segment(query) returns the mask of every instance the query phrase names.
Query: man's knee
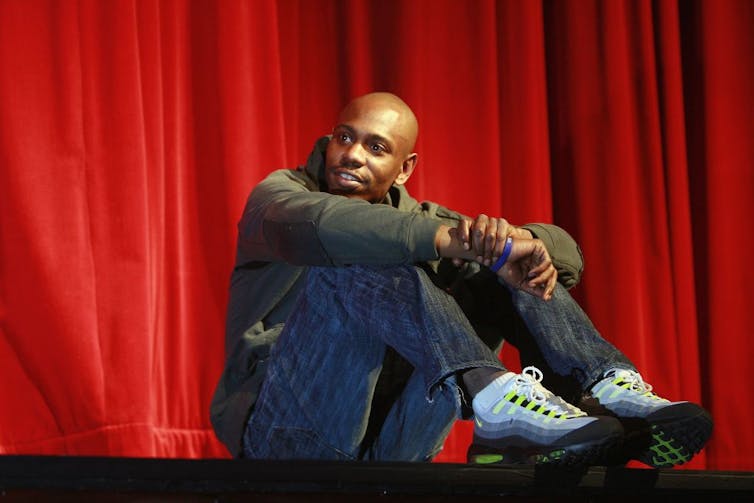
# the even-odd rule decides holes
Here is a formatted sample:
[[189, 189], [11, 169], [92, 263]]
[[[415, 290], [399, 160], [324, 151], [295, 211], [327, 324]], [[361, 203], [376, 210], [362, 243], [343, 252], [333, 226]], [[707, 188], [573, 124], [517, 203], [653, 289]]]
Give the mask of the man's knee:
[[417, 289], [426, 289], [435, 286], [425, 271], [417, 266], [409, 265], [380, 266], [376, 265], [354, 265], [343, 267], [310, 267], [307, 276], [307, 290], [312, 291], [316, 290], [339, 291], [347, 295], [353, 293], [362, 287], [373, 292], [390, 294], [399, 299], [408, 295], [413, 296]]

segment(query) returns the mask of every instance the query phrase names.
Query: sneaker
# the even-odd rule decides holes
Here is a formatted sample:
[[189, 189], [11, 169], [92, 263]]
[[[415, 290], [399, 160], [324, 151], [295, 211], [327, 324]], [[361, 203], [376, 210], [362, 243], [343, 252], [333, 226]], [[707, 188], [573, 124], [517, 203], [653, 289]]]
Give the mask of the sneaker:
[[[646, 426], [648, 438], [639, 444], [635, 443], [633, 452], [629, 452], [628, 457], [635, 459], [655, 468], [666, 468], [682, 464], [688, 461], [703, 448], [711, 435], [712, 427], [712, 418], [701, 406], [686, 401], [671, 402], [652, 393], [652, 386], [644, 382], [640, 374], [633, 370], [613, 369], [605, 373], [605, 377], [592, 387], [591, 394], [600, 404], [621, 419], [640, 421]], [[631, 442], [627, 442], [627, 449], [631, 448]]]
[[476, 395], [472, 403], [475, 424], [473, 440], [467, 454], [468, 462], [479, 464], [503, 463], [526, 464], [540, 464], [564, 466], [586, 466], [603, 455], [606, 450], [614, 447], [622, 438], [623, 430], [618, 420], [608, 417], [591, 417], [581, 410], [551, 393], [541, 385], [542, 373], [535, 367], [526, 367], [521, 374], [507, 373], [499, 377]]

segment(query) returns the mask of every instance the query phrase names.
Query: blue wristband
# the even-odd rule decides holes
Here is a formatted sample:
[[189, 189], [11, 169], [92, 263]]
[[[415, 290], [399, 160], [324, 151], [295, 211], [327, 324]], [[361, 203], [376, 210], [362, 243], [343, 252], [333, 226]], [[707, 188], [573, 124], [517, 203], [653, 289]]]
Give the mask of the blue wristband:
[[492, 272], [497, 273], [501, 267], [505, 264], [512, 250], [512, 245], [513, 239], [509, 236], [506, 241], [502, 254], [496, 262], [491, 267]]

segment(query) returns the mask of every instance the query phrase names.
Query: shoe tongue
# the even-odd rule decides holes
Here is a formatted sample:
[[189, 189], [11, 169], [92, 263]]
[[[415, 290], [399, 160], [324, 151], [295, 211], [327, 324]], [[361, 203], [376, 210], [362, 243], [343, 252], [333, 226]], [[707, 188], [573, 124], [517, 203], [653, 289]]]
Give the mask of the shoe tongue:
[[610, 379], [620, 378], [625, 379], [633, 379], [634, 375], [631, 371], [624, 369], [612, 369], [605, 373], [605, 378]]
[[515, 381], [516, 374], [512, 372], [508, 372], [498, 377], [476, 394], [473, 400], [473, 408], [481, 410], [486, 410], [493, 406], [512, 389]]
[[506, 372], [506, 373], [498, 377], [489, 384], [485, 389], [493, 390], [498, 394], [502, 396], [510, 391], [514, 387], [516, 378], [518, 375], [512, 372]]

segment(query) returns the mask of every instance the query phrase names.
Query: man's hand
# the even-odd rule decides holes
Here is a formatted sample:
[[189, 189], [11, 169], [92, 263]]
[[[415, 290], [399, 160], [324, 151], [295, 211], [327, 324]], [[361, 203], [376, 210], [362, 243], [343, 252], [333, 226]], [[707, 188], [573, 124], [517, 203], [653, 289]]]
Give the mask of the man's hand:
[[557, 282], [557, 272], [543, 242], [538, 239], [513, 239], [512, 244], [512, 250], [505, 264], [497, 271], [497, 275], [505, 281], [510, 286], [546, 300], [551, 298]]
[[[528, 230], [511, 225], [506, 219], [491, 217], [481, 214], [473, 220], [465, 219], [461, 220], [457, 227], [457, 234], [466, 250], [472, 250], [475, 255], [475, 261], [486, 266], [492, 265], [501, 255], [508, 236], [518, 239], [532, 239], [532, 235]], [[455, 265], [460, 265], [462, 261], [454, 260]]]
[[526, 229], [515, 227], [502, 218], [492, 218], [480, 214], [475, 220], [462, 220], [455, 228], [443, 226], [438, 230], [435, 242], [440, 256], [451, 258], [456, 265], [460, 265], [465, 261], [475, 261], [488, 267], [494, 264], [502, 254], [508, 236], [513, 237], [511, 253], [503, 266], [497, 273], [508, 285], [549, 301], [557, 281], [557, 273], [547, 250], [542, 241], [534, 238]]

